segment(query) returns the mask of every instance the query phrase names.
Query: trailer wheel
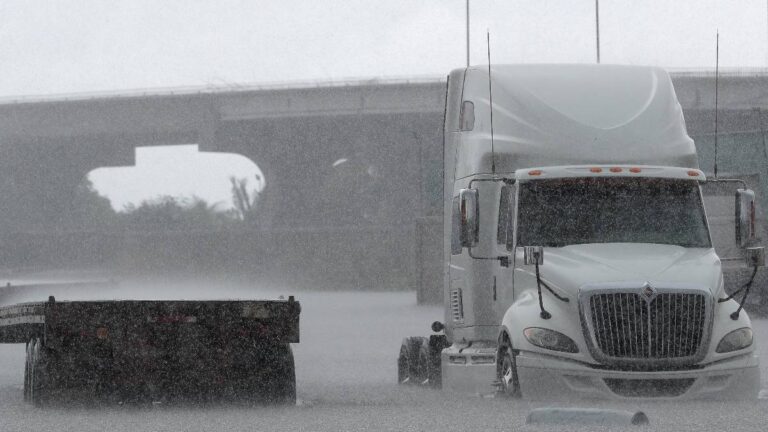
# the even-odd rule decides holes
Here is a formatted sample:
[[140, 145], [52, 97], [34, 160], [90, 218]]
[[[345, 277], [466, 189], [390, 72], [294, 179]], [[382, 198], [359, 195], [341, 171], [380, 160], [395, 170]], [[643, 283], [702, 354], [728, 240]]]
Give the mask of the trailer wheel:
[[45, 405], [48, 401], [50, 387], [49, 378], [47, 372], [47, 355], [41, 338], [33, 338], [30, 344], [31, 359], [29, 372], [30, 380], [28, 400], [34, 405], [40, 407]]
[[295, 405], [296, 397], [295, 363], [291, 347], [288, 343], [255, 347], [255, 351], [251, 352], [233, 370], [230, 376], [233, 389], [233, 395], [236, 400], [250, 404], [262, 404]]
[[497, 395], [509, 398], [519, 398], [522, 396], [516, 363], [516, 356], [508, 340], [504, 340], [499, 345], [497, 356], [497, 382], [498, 388]]
[[402, 341], [398, 358], [398, 383], [402, 385], [409, 384], [409, 385], [420, 384], [424, 379], [420, 376], [419, 363], [419, 355], [421, 348], [427, 339], [424, 337], [407, 337]]

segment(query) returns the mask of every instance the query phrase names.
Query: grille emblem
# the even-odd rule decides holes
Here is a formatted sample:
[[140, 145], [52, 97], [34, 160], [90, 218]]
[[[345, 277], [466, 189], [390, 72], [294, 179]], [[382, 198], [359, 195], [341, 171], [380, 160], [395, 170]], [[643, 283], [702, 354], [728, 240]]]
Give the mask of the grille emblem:
[[656, 290], [648, 283], [646, 282], [643, 286], [641, 290], [642, 295], [644, 295], [646, 299], [650, 299], [656, 294]]

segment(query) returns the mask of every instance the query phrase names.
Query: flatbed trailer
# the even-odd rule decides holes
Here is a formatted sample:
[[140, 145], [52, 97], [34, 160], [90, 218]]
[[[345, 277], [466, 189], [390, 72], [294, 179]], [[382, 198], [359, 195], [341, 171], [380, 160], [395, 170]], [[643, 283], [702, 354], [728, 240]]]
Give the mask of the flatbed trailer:
[[[68, 399], [70, 394], [84, 394], [110, 400], [160, 400], [171, 397], [197, 400], [222, 397], [257, 402], [294, 404], [296, 394], [294, 361], [290, 344], [299, 342], [300, 303], [291, 296], [285, 300], [133, 300], [59, 301], [52, 295], [43, 301], [3, 302], [11, 294], [25, 291], [43, 293], [48, 288], [61, 290], [61, 284], [6, 286], [0, 290], [0, 343], [26, 343], [24, 399], [39, 406], [51, 401]], [[109, 284], [67, 284], [67, 288], [78, 289], [108, 288]]]

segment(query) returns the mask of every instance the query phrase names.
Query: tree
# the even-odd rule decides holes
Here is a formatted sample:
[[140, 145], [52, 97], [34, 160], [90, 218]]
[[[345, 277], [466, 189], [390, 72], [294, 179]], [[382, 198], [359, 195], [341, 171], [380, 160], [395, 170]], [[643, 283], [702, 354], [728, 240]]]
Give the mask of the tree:
[[90, 180], [86, 178], [76, 188], [72, 196], [72, 200], [67, 208], [61, 218], [61, 226], [68, 229], [83, 230], [102, 230], [114, 228], [118, 221], [118, 216], [112, 207], [109, 199], [99, 194], [95, 189]]
[[[230, 179], [233, 203], [238, 219], [248, 223], [254, 223], [256, 219], [256, 206], [259, 196], [259, 191], [255, 188], [249, 189], [247, 178], [237, 178], [233, 176]], [[260, 176], [257, 173], [255, 176], [257, 184], [261, 180]]]
[[140, 231], [206, 231], [224, 228], [232, 224], [233, 218], [231, 213], [218, 211], [215, 204], [209, 204], [196, 196], [190, 200], [169, 196], [162, 196], [155, 199], [143, 201], [138, 207], [131, 205], [126, 206], [122, 214], [122, 218], [126, 227]]

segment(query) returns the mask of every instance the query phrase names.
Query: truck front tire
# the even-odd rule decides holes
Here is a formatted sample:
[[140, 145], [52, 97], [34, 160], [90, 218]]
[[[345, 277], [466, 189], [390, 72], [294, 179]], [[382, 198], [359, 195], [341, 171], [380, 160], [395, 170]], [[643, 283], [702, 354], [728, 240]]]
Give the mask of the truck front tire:
[[516, 357], [511, 345], [508, 340], [504, 339], [499, 345], [497, 356], [497, 387], [498, 385], [497, 395], [506, 398], [519, 398], [522, 396], [516, 363]]

